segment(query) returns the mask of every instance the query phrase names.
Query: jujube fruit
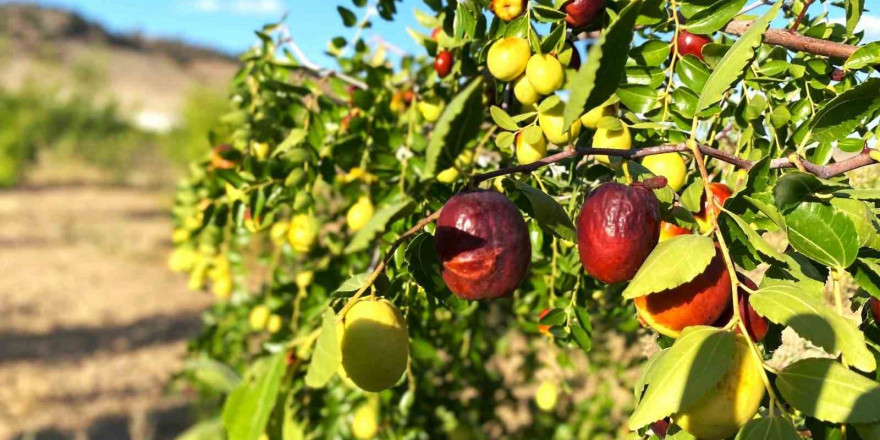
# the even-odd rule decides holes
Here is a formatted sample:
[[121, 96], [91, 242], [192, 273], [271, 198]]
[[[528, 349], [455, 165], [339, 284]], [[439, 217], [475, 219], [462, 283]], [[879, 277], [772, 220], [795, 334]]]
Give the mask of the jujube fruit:
[[546, 412], [553, 411], [556, 407], [558, 399], [558, 386], [553, 381], [547, 380], [543, 380], [537, 389], [535, 395], [535, 402], [539, 409]]
[[521, 75], [514, 83], [514, 95], [516, 96], [517, 100], [525, 106], [535, 104], [541, 96], [532, 86], [525, 75]]
[[346, 221], [349, 229], [354, 232], [360, 230], [367, 224], [374, 214], [374, 207], [369, 197], [370, 196], [361, 196], [349, 209], [346, 215]]
[[598, 280], [608, 284], [629, 281], [635, 274], [658, 242], [660, 217], [659, 202], [651, 190], [638, 186], [629, 186], [613, 182], [607, 182], [602, 184], [589, 195], [584, 203], [577, 220], [578, 246], [580, 258], [587, 272]]
[[580, 120], [575, 120], [571, 125], [569, 131], [563, 132], [564, 116], [563, 118], [564, 104], [555, 95], [548, 98], [548, 100], [555, 100], [554, 104], [544, 111], [539, 111], [538, 116], [538, 123], [547, 140], [557, 145], [568, 145], [569, 141], [575, 140], [580, 132], [581, 126]]
[[868, 305], [871, 311], [873, 318], [876, 323], [880, 324], [880, 300], [873, 297], [868, 300]]
[[589, 26], [596, 22], [602, 15], [604, 11], [605, 4], [604, 0], [573, 0], [564, 4], [562, 8], [566, 13], [566, 22], [572, 28], [579, 28]]
[[592, 130], [595, 130], [603, 117], [608, 116], [613, 116], [615, 112], [613, 105], [601, 105], [603, 106], [596, 107], [587, 112], [580, 117], [580, 120], [583, 126]]
[[697, 325], [712, 325], [724, 314], [731, 300], [731, 290], [730, 277], [719, 248], [716, 244], [716, 253], [704, 271], [692, 280], [674, 288], [635, 298], [634, 302], [639, 316], [649, 326], [661, 334], [675, 338], [687, 327]]
[[679, 191], [683, 186], [687, 176], [687, 167], [682, 156], [677, 152], [647, 156], [642, 160], [642, 164], [655, 175], [666, 177], [667, 183], [673, 191]]
[[514, 80], [522, 74], [525, 70], [528, 62], [531, 49], [527, 40], [517, 37], [506, 37], [496, 42], [491, 46], [487, 55], [487, 66], [490, 72], [496, 79], [506, 82]]
[[[622, 125], [620, 130], [611, 130], [599, 127], [596, 131], [593, 137], [592, 148], [600, 148], [626, 150], [632, 149], [632, 139], [627, 125]], [[609, 164], [611, 159], [606, 155], [594, 155], [595, 159], [599, 162], [605, 164]]]
[[535, 91], [543, 95], [547, 95], [559, 89], [563, 85], [564, 77], [564, 73], [562, 65], [555, 56], [547, 54], [535, 54], [529, 59], [526, 69], [526, 76]]
[[521, 15], [526, 8], [527, 0], [491, 0], [490, 8], [499, 19], [508, 22]]
[[434, 122], [438, 120], [446, 104], [438, 97], [430, 97], [418, 102], [417, 107], [423, 118], [428, 122]]
[[722, 212], [719, 206], [723, 206], [725, 202], [732, 194], [732, 190], [725, 184], [715, 182], [709, 184], [710, 190], [717, 205], [713, 202], [707, 200], [704, 192], [701, 199], [702, 205], [701, 210], [694, 216], [702, 232], [707, 232], [711, 227], [711, 220], [707, 211], [711, 208], [714, 212], [716, 217]]
[[675, 224], [663, 221], [661, 221], [660, 225], [660, 229], [659, 242], [663, 242], [672, 238], [679, 235], [686, 235], [692, 233], [689, 229], [681, 227]]
[[528, 274], [531, 252], [528, 230], [522, 216], [513, 203], [500, 193], [489, 191], [474, 191], [455, 195], [446, 202], [438, 219], [435, 238], [435, 246], [443, 279], [450, 290], [465, 300], [481, 300], [502, 297], [514, 291]]
[[288, 232], [288, 240], [292, 247], [295, 251], [304, 253], [310, 251], [317, 237], [318, 230], [319, 226], [316, 219], [312, 216], [307, 214], [299, 214], [294, 216], [291, 220]]
[[352, 424], [352, 432], [356, 439], [365, 440], [373, 439], [376, 435], [378, 431], [378, 425], [376, 412], [370, 404], [364, 404], [357, 409], [354, 414]]
[[546, 156], [547, 148], [546, 141], [542, 133], [539, 135], [538, 142], [531, 144], [526, 141], [523, 132], [521, 132], [516, 135], [516, 156], [519, 163], [523, 165], [532, 163], [544, 158]]
[[701, 60], [704, 59], [702, 52], [703, 47], [711, 41], [711, 39], [705, 36], [695, 34], [685, 31], [680, 31], [677, 40], [677, 51], [680, 56], [691, 55], [695, 56]]
[[408, 334], [405, 320], [395, 306], [385, 299], [376, 300], [360, 300], [348, 311], [343, 320], [341, 345], [342, 365], [346, 376], [361, 389], [371, 392], [378, 392], [391, 387], [398, 381], [406, 368], [409, 354]]
[[[738, 302], [739, 314], [746, 328], [750, 338], [754, 341], [758, 342], [763, 341], [769, 329], [769, 321], [757, 313], [750, 304], [750, 294], [743, 289], [738, 289]], [[739, 281], [751, 290], [757, 290], [757, 285], [750, 279], [741, 274], [738, 274]], [[733, 316], [732, 303], [726, 312], [719, 322], [725, 325], [730, 322]], [[735, 332], [741, 333], [739, 326], [735, 326]]]
[[211, 164], [214, 169], [230, 169], [235, 168], [237, 160], [241, 159], [241, 153], [234, 149], [231, 145], [225, 144], [214, 146], [211, 159]]
[[698, 400], [673, 416], [673, 421], [685, 431], [696, 437], [709, 440], [722, 439], [733, 436], [741, 427], [755, 416], [764, 397], [765, 389], [761, 374], [761, 367], [751, 356], [747, 342], [743, 336], [736, 335], [733, 356], [730, 367], [713, 388], [709, 390]]
[[440, 78], [446, 77], [451, 71], [453, 64], [453, 54], [449, 51], [445, 50], [438, 53], [438, 54], [435, 60], [434, 65], [435, 70]]

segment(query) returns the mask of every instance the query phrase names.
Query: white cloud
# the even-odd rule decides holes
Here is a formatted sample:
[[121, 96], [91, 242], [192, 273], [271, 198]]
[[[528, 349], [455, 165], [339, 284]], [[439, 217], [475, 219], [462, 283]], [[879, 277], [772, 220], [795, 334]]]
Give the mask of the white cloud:
[[[863, 43], [875, 41], [880, 41], [880, 17], [868, 14], [863, 14], [856, 28], [856, 31], [864, 31], [865, 33], [863, 40]], [[831, 21], [840, 24], [845, 24], [845, 18], [838, 18]]]
[[205, 13], [230, 13], [238, 15], [254, 15], [265, 16], [274, 15], [279, 16], [284, 13], [286, 8], [281, 0], [184, 0], [182, 3], [186, 9], [192, 10]]

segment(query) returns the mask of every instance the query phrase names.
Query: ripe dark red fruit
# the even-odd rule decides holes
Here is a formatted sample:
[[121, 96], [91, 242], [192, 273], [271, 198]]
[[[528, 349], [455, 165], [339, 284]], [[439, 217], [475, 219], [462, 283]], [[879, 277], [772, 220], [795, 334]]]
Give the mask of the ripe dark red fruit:
[[[732, 194], [731, 188], [722, 183], [709, 183], [710, 189], [718, 205], [723, 206], [725, 202]], [[705, 192], [704, 192], [701, 199], [702, 205], [702, 209], [695, 216], [699, 223], [699, 220], [708, 221], [708, 210], [710, 207], [714, 210], [716, 217], [721, 213], [720, 207], [706, 200]]]
[[571, 68], [575, 70], [579, 70], [581, 63], [581, 58], [578, 50], [573, 46], [571, 52], [571, 57], [568, 65], [570, 69]]
[[875, 322], [880, 324], [880, 300], [872, 297], [868, 302], [870, 308]]
[[527, 226], [516, 206], [500, 193], [489, 191], [477, 191], [457, 194], [446, 202], [438, 219], [435, 237], [435, 249], [441, 265], [441, 274], [448, 288], [461, 298], [468, 300], [480, 300], [497, 298], [512, 293], [527, 276], [531, 254], [531, 248]]
[[440, 78], [446, 77], [451, 71], [453, 64], [453, 56], [451, 52], [445, 50], [438, 53], [438, 54], [435, 60], [434, 65], [435, 70]]
[[577, 223], [578, 233], [578, 247], [581, 261], [589, 274], [605, 283], [616, 283], [630, 280], [635, 274], [658, 242], [660, 217], [658, 200], [650, 189], [624, 185], [614, 182], [608, 182], [602, 184], [588, 196], [580, 212]]
[[705, 36], [695, 34], [685, 31], [681, 31], [678, 36], [677, 41], [677, 48], [679, 56], [692, 55], [702, 60], [704, 59], [702, 52], [703, 47], [711, 41], [711, 39]]
[[665, 438], [669, 427], [669, 423], [666, 419], [661, 419], [651, 424], [651, 429], [655, 435], [657, 435], [660, 439]]
[[564, 4], [562, 8], [566, 13], [566, 21], [571, 28], [580, 28], [588, 26], [600, 19], [604, 11], [605, 5], [605, 0], [573, 0]]
[[640, 317], [649, 325], [662, 334], [676, 338], [684, 328], [695, 325], [711, 325], [716, 323], [729, 307], [731, 300], [731, 290], [730, 277], [719, 248], [716, 243], [716, 254], [702, 273], [692, 280], [675, 288], [645, 296], [635, 298], [635, 304]]

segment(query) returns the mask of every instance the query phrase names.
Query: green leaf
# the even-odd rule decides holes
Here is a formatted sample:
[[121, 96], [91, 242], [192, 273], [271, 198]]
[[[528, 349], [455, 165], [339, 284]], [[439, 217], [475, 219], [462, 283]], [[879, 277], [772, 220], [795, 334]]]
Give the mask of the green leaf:
[[509, 149], [513, 144], [515, 140], [515, 135], [511, 132], [501, 132], [496, 135], [495, 142], [496, 146], [501, 150]]
[[519, 128], [517, 124], [504, 110], [499, 107], [495, 106], [490, 106], [490, 112], [491, 116], [495, 123], [503, 129], [510, 131], [517, 131]]
[[283, 351], [276, 354], [260, 359], [254, 363], [245, 374], [243, 381], [228, 397], [225, 403], [222, 414], [223, 423], [229, 440], [256, 440], [264, 432], [275, 405], [283, 376], [286, 369], [285, 355]]
[[791, 120], [791, 116], [790, 112], [786, 106], [780, 105], [774, 108], [770, 116], [770, 120], [773, 127], [777, 129], [787, 124]]
[[844, 6], [846, 14], [846, 25], [847, 33], [852, 34], [854, 31], [859, 21], [864, 10], [864, 0], [844, 0]]
[[357, 24], [357, 18], [353, 12], [346, 8], [342, 6], [337, 6], [338, 12], [343, 22], [344, 26], [351, 27]]
[[841, 270], [849, 266], [856, 258], [859, 246], [859, 240], [857, 232], [851, 220], [844, 214], [835, 210], [830, 206], [820, 203], [806, 202], [801, 204], [791, 212], [785, 215], [788, 237], [791, 245], [799, 252], [820, 263]]
[[561, 20], [566, 17], [566, 13], [558, 9], [548, 7], [538, 4], [530, 5], [532, 13], [533, 11], [538, 19], [543, 19], [542, 21], [552, 22]]
[[749, 245], [759, 252], [768, 257], [772, 258], [777, 261], [782, 262], [786, 261], [785, 257], [777, 251], [758, 234], [747, 222], [737, 215], [723, 208], [723, 215], [729, 216], [748, 238]]
[[855, 227], [858, 238], [859, 246], [865, 246], [873, 240], [877, 235], [877, 231], [872, 223], [873, 215], [868, 204], [861, 200], [844, 198], [832, 198], [831, 204], [837, 212], [842, 213], [850, 219]]
[[773, 190], [775, 203], [778, 208], [783, 211], [787, 211], [795, 207], [810, 196], [820, 191], [824, 186], [820, 180], [813, 175], [802, 172], [792, 172], [782, 176], [777, 182]]
[[862, 440], [880, 440], [880, 423], [874, 423], [870, 424], [855, 424], [853, 425]]
[[647, 390], [629, 420], [629, 428], [635, 430], [655, 421], [662, 419], [694, 403], [715, 386], [731, 366], [734, 352], [735, 342], [733, 333], [716, 328], [704, 326], [693, 326], [685, 329], [672, 347], [661, 357], [652, 363], [646, 377]]
[[747, 31], [738, 39], [713, 70], [700, 95], [697, 105], [697, 112], [702, 112], [721, 100], [724, 94], [738, 79], [746, 68], [751, 64], [762, 41], [763, 35], [770, 23], [776, 16], [784, 1], [778, 0], [760, 19], [754, 21]]
[[698, 58], [692, 55], [686, 55], [676, 63], [675, 70], [684, 85], [693, 91], [700, 92], [703, 88], [711, 73], [706, 65]]
[[640, 65], [647, 66], [660, 66], [670, 57], [671, 45], [667, 42], [654, 39], [647, 41], [641, 45], [636, 47], [631, 50], [630, 57]]
[[218, 416], [210, 419], [204, 420], [192, 426], [175, 438], [175, 440], [212, 440], [223, 439], [225, 434], [222, 418]]
[[329, 308], [323, 313], [322, 325], [320, 333], [314, 346], [307, 372], [305, 378], [305, 382], [308, 387], [315, 388], [323, 388], [337, 371], [341, 363], [341, 355], [338, 337], [336, 334], [336, 316], [333, 309]]
[[812, 138], [819, 141], [833, 142], [848, 136], [880, 107], [880, 78], [870, 78], [864, 82], [842, 93], [828, 102], [817, 111], [811, 122], [810, 127]]
[[844, 357], [850, 364], [863, 371], [874, 371], [876, 367], [875, 359], [865, 345], [865, 339], [854, 323], [839, 315], [826, 305], [821, 298], [809, 295], [794, 285], [781, 284], [762, 288], [750, 296], [750, 304], [757, 313], [776, 323], [790, 327], [801, 336], [835, 356], [842, 352]]
[[241, 383], [241, 379], [235, 371], [225, 364], [216, 360], [206, 357], [202, 358], [189, 360], [184, 364], [184, 371], [188, 372], [194, 376], [194, 378], [203, 384], [208, 385], [211, 389], [225, 393], [231, 392]]
[[386, 229], [387, 223], [398, 214], [409, 207], [413, 204], [413, 200], [408, 197], [402, 199], [383, 206], [377, 210], [364, 227], [356, 232], [345, 249], [345, 253], [352, 253], [359, 252], [368, 248], [374, 239], [376, 235], [382, 232]]
[[796, 428], [788, 418], [781, 416], [775, 416], [751, 420], [745, 425], [742, 428], [735, 438], [735, 440], [801, 440]]
[[466, 144], [475, 138], [479, 132], [479, 127], [483, 120], [482, 91], [482, 77], [477, 77], [451, 100], [436, 123], [426, 150], [425, 177], [432, 177], [438, 169], [443, 169], [451, 165], [456, 157], [460, 154]]
[[523, 194], [529, 202], [532, 209], [529, 214], [546, 230], [551, 232], [558, 237], [571, 242], [577, 242], [577, 233], [574, 224], [562, 206], [559, 205], [552, 197], [541, 191], [529, 185], [509, 179], [505, 180], [512, 183], [515, 189]]
[[654, 107], [657, 102], [657, 92], [655, 89], [641, 85], [636, 85], [624, 84], [616, 91], [621, 103], [635, 113], [645, 113]]
[[856, 70], [868, 66], [872, 66], [880, 64], [880, 42], [874, 41], [860, 47], [848, 58], [844, 64], [844, 68], [852, 70]]
[[717, 0], [714, 4], [699, 12], [690, 17], [684, 27], [690, 32], [695, 34], [708, 35], [723, 28], [732, 18], [738, 14], [746, 2], [746, 0]]
[[563, 114], [564, 118], [563, 131], [567, 131], [571, 124], [582, 115], [585, 111], [599, 106], [614, 94], [625, 74], [625, 68], [631, 43], [634, 35], [633, 30], [642, 0], [634, 0], [621, 10], [617, 20], [613, 23], [602, 34], [597, 42], [590, 48], [586, 61], [576, 73], [570, 78], [566, 87], [571, 93]]
[[334, 292], [334, 296], [345, 296], [345, 294], [351, 294], [359, 290], [363, 286], [370, 275], [370, 272], [363, 272], [355, 275], [349, 278], [340, 285]]
[[863, 258], [859, 258], [850, 270], [854, 279], [859, 286], [871, 295], [880, 299], [880, 263]]
[[440, 271], [441, 264], [436, 256], [434, 236], [424, 233], [413, 238], [407, 246], [404, 254], [407, 265], [407, 269], [414, 279], [425, 291], [429, 295], [437, 299], [445, 306], [451, 310], [456, 311], [462, 310], [468, 306], [467, 301], [461, 299], [452, 293], [446, 286]]
[[829, 359], [804, 359], [787, 367], [777, 376], [776, 384], [785, 401], [807, 415], [832, 423], [871, 423], [880, 421], [880, 384], [851, 371], [836, 361]]
[[686, 283], [692, 280], [701, 273], [710, 263], [716, 252], [712, 238], [696, 235], [681, 235], [660, 243], [655, 248], [647, 258], [623, 293], [624, 298], [630, 299], [670, 289]]

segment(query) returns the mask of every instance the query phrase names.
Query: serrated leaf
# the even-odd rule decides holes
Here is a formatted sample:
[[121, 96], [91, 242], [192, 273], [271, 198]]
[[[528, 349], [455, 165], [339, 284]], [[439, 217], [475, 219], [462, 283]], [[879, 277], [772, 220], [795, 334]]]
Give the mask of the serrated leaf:
[[780, 262], [786, 261], [782, 254], [777, 251], [758, 234], [747, 222], [737, 215], [723, 208], [723, 215], [729, 216], [745, 235], [748, 239], [749, 245], [764, 255]]
[[788, 418], [781, 416], [775, 416], [751, 420], [745, 425], [742, 428], [735, 438], [735, 440], [801, 440], [796, 428]]
[[852, 34], [854, 31], [859, 21], [864, 10], [864, 0], [844, 0], [844, 5], [846, 16], [846, 25], [847, 33]]
[[562, 131], [567, 131], [573, 122], [581, 116], [585, 111], [601, 105], [614, 94], [624, 76], [626, 63], [634, 34], [633, 30], [642, 0], [635, 0], [621, 10], [617, 20], [611, 24], [590, 49], [586, 61], [576, 73], [571, 76], [565, 88], [572, 91], [563, 113], [564, 119]]
[[175, 438], [175, 440], [211, 440], [224, 439], [225, 433], [222, 418], [218, 416], [213, 418], [201, 421], [189, 428], [185, 431]]
[[345, 281], [334, 291], [334, 295], [338, 295], [356, 292], [363, 286], [370, 275], [370, 272], [363, 272], [355, 275], [349, 278]]
[[271, 356], [263, 358], [252, 364], [245, 374], [241, 384], [229, 395], [224, 405], [222, 415], [223, 423], [229, 440], [256, 440], [264, 432], [275, 404], [286, 367], [285, 358], [286, 354], [282, 351]]
[[647, 41], [641, 45], [636, 47], [631, 50], [630, 57], [639, 64], [645, 66], [660, 66], [670, 57], [671, 45], [667, 42], [654, 39]]
[[871, 295], [880, 299], [880, 264], [865, 258], [859, 258], [850, 269], [854, 279], [859, 286]]
[[714, 4], [700, 11], [688, 18], [687, 22], [684, 27], [690, 32], [695, 34], [708, 35], [723, 28], [732, 18], [738, 14], [746, 2], [746, 0], [717, 0]]
[[852, 222], [846, 215], [835, 210], [830, 206], [820, 203], [806, 202], [801, 204], [791, 212], [785, 215], [788, 237], [791, 245], [799, 252], [824, 265], [842, 270], [849, 266], [856, 258], [859, 246], [859, 240], [857, 232]]
[[782, 0], [777, 0], [773, 6], [760, 18], [754, 21], [747, 31], [738, 39], [713, 70], [700, 95], [697, 105], [697, 112], [702, 112], [720, 101], [726, 92], [738, 79], [755, 58], [756, 50], [760, 45], [763, 39], [763, 35], [770, 23], [776, 16], [783, 2]]
[[837, 314], [824, 303], [822, 299], [805, 293], [794, 285], [781, 284], [762, 288], [750, 296], [750, 304], [757, 313], [773, 322], [790, 327], [801, 336], [835, 356], [842, 352], [844, 357], [850, 364], [863, 371], [869, 372], [875, 370], [876, 364], [874, 357], [866, 347], [864, 335], [860, 332], [854, 323]]
[[844, 64], [844, 68], [854, 70], [860, 69], [864, 67], [876, 65], [880, 64], [880, 42], [874, 41], [860, 47], [848, 58]]
[[635, 430], [655, 421], [662, 419], [694, 403], [713, 387], [728, 370], [732, 363], [735, 345], [734, 334], [717, 328], [702, 326], [693, 326], [685, 329], [675, 343], [665, 354], [652, 364], [646, 378], [647, 390], [629, 420], [629, 428]]
[[495, 106], [490, 106], [490, 114], [493, 120], [497, 125], [503, 129], [510, 131], [517, 131], [519, 128], [517, 124], [504, 110], [499, 107]]
[[675, 67], [675, 71], [685, 86], [690, 89], [699, 93], [703, 88], [711, 73], [707, 66], [698, 58], [692, 55], [686, 55], [679, 60]]
[[577, 236], [575, 226], [564, 209], [550, 196], [536, 188], [526, 184], [508, 179], [515, 186], [516, 190], [521, 192], [527, 199], [532, 209], [531, 215], [544, 229], [549, 231], [558, 237], [571, 242], [576, 242]]
[[812, 138], [819, 141], [832, 142], [848, 136], [880, 107], [880, 78], [870, 78], [864, 82], [842, 93], [828, 102], [817, 111], [810, 124], [810, 131]]
[[777, 376], [776, 384], [785, 401], [803, 413], [821, 420], [833, 423], [872, 423], [880, 420], [880, 384], [851, 371], [836, 361], [829, 359], [804, 359], [787, 367]]
[[664, 291], [684, 284], [692, 280], [701, 273], [710, 263], [716, 252], [712, 238], [696, 235], [681, 235], [660, 243], [655, 248], [647, 258], [623, 293], [624, 298], [629, 299]]
[[619, 98], [621, 103], [635, 113], [645, 113], [653, 108], [657, 102], [657, 91], [653, 88], [641, 85], [635, 85], [625, 84], [620, 86], [616, 93]]
[[321, 388], [325, 386], [330, 379], [337, 371], [341, 363], [341, 355], [338, 337], [336, 334], [336, 316], [332, 309], [328, 308], [323, 314], [321, 331], [314, 346], [309, 365], [305, 378], [306, 385], [312, 388]]
[[426, 159], [424, 173], [426, 177], [432, 177], [438, 169], [442, 169], [451, 165], [467, 143], [474, 139], [479, 132], [479, 127], [483, 120], [482, 93], [482, 77], [477, 77], [448, 103], [436, 124], [432, 133], [426, 149]]
[[845, 198], [832, 198], [831, 204], [837, 212], [841, 213], [848, 217], [852, 222], [857, 232], [859, 246], [866, 246], [876, 237], [877, 233], [872, 221], [873, 215], [868, 204], [860, 200]]
[[342, 6], [337, 6], [337, 10], [342, 20], [345, 27], [351, 27], [357, 24], [357, 18], [354, 13], [350, 10]]
[[793, 208], [812, 195], [820, 191], [824, 186], [820, 180], [813, 175], [802, 172], [792, 172], [782, 176], [777, 182], [773, 190], [775, 205], [782, 211], [787, 211]]
[[209, 358], [200, 358], [198, 359], [188, 360], [185, 364], [183, 369], [194, 376], [196, 380], [204, 384], [217, 391], [225, 393], [231, 392], [241, 383], [241, 379], [235, 371], [225, 364], [216, 360]]
[[384, 231], [389, 221], [399, 213], [413, 204], [413, 200], [408, 197], [406, 197], [401, 200], [382, 206], [378, 209], [363, 228], [357, 231], [345, 249], [345, 253], [352, 253], [359, 252], [368, 248], [374, 239], [376, 235]]

